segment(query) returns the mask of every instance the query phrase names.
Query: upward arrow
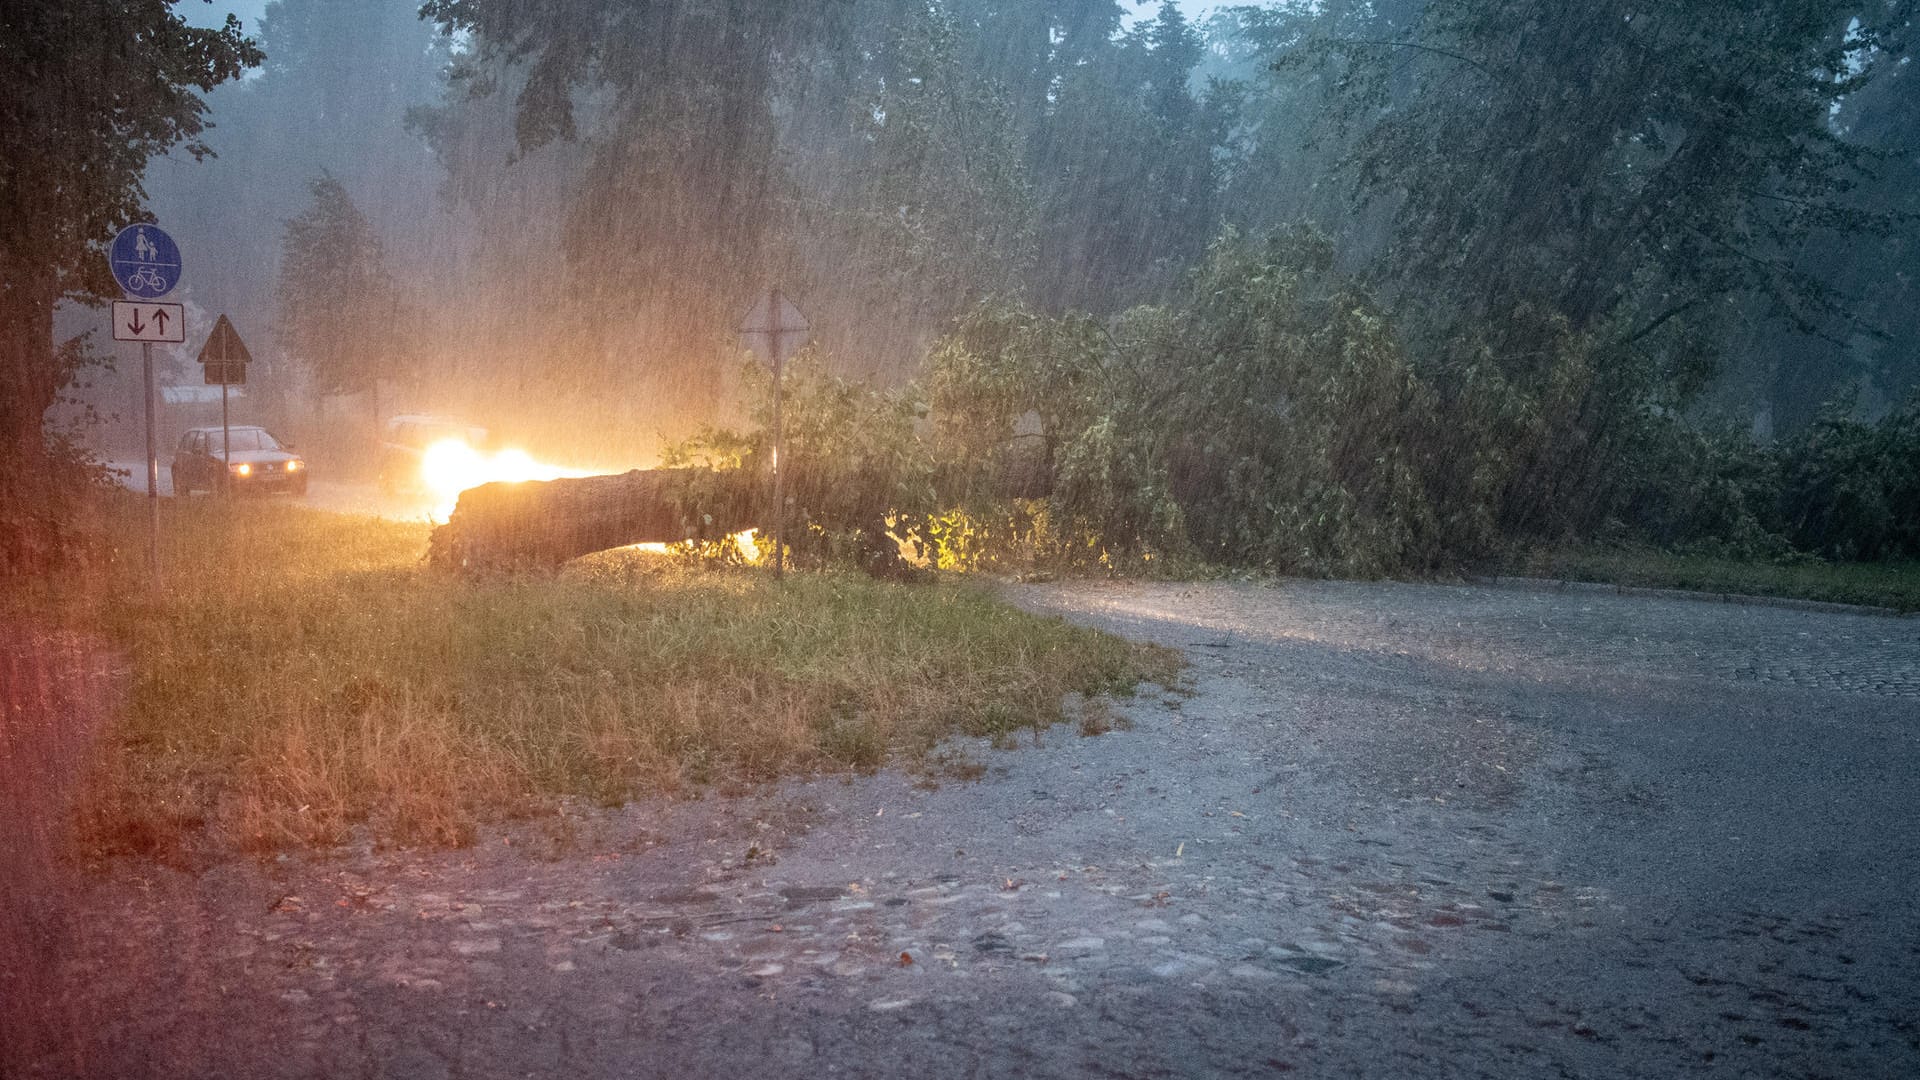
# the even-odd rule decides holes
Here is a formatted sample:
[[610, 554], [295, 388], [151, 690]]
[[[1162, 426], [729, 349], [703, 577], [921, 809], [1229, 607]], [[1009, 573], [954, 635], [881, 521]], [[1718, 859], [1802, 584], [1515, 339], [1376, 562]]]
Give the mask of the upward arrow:
[[168, 312], [164, 309], [157, 309], [153, 314], [153, 318], [157, 324], [159, 333], [165, 335], [165, 324], [169, 316]]

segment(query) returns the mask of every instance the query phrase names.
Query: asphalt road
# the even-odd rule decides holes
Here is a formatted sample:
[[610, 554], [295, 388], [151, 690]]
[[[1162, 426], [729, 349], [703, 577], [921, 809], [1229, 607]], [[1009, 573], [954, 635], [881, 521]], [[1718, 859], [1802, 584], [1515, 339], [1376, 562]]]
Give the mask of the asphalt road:
[[1911, 620], [1655, 599], [1392, 584], [1025, 586], [1018, 602], [1186, 650], [1191, 685], [1121, 706], [1132, 727], [1091, 738], [1063, 725], [1013, 750], [956, 745], [952, 773], [984, 765], [979, 781], [885, 773], [796, 783], [745, 797], [644, 804], [525, 825], [462, 853], [414, 854], [357, 849], [322, 859], [180, 868], [129, 863], [47, 894], [27, 916], [48, 958], [33, 985], [30, 1076], [740, 1077], [745, 1076], [1920, 1076], [1920, 626]]

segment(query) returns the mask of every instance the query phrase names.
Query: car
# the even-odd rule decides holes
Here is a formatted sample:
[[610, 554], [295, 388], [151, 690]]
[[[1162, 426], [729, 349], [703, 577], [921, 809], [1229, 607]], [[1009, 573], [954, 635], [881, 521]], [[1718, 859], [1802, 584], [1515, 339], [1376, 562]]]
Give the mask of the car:
[[175, 496], [188, 496], [196, 490], [272, 493], [281, 492], [304, 497], [308, 488], [308, 469], [304, 458], [265, 429], [257, 426], [231, 426], [225, 430], [226, 442], [221, 427], [192, 428], [183, 433], [170, 467]]
[[428, 450], [437, 444], [450, 441], [458, 442], [475, 451], [483, 450], [488, 438], [488, 430], [452, 417], [426, 414], [400, 414], [388, 418], [382, 426], [379, 453], [379, 485], [387, 494], [420, 492], [430, 487], [423, 473], [422, 465]]

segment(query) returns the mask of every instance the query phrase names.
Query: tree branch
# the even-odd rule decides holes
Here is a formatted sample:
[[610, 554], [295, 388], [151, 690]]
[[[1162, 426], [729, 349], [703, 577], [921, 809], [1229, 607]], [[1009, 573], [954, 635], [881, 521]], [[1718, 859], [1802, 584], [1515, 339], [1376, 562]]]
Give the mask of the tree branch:
[[1501, 74], [1472, 58], [1460, 53], [1412, 42], [1368, 39], [1334, 39], [1334, 44], [1345, 45], [1358, 45], [1409, 49], [1438, 55], [1459, 61], [1479, 71], [1493, 81], [1500, 82], [1505, 81]]
[[1621, 348], [1629, 347], [1653, 333], [1671, 319], [1698, 305], [1700, 301], [1697, 297], [1682, 302], [1667, 309], [1645, 326], [1626, 337], [1619, 344]]

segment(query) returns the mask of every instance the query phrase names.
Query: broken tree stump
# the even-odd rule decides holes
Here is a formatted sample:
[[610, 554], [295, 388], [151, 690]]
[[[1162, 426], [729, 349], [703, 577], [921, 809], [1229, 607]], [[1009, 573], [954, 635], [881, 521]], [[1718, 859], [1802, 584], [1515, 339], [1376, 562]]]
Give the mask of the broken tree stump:
[[623, 474], [512, 483], [491, 483], [462, 492], [450, 519], [431, 533], [429, 560], [434, 566], [456, 570], [500, 569], [528, 566], [553, 566], [589, 553], [640, 543], [673, 543], [688, 540], [716, 540], [757, 526], [764, 503], [764, 481], [752, 470], [675, 469], [635, 470]]

